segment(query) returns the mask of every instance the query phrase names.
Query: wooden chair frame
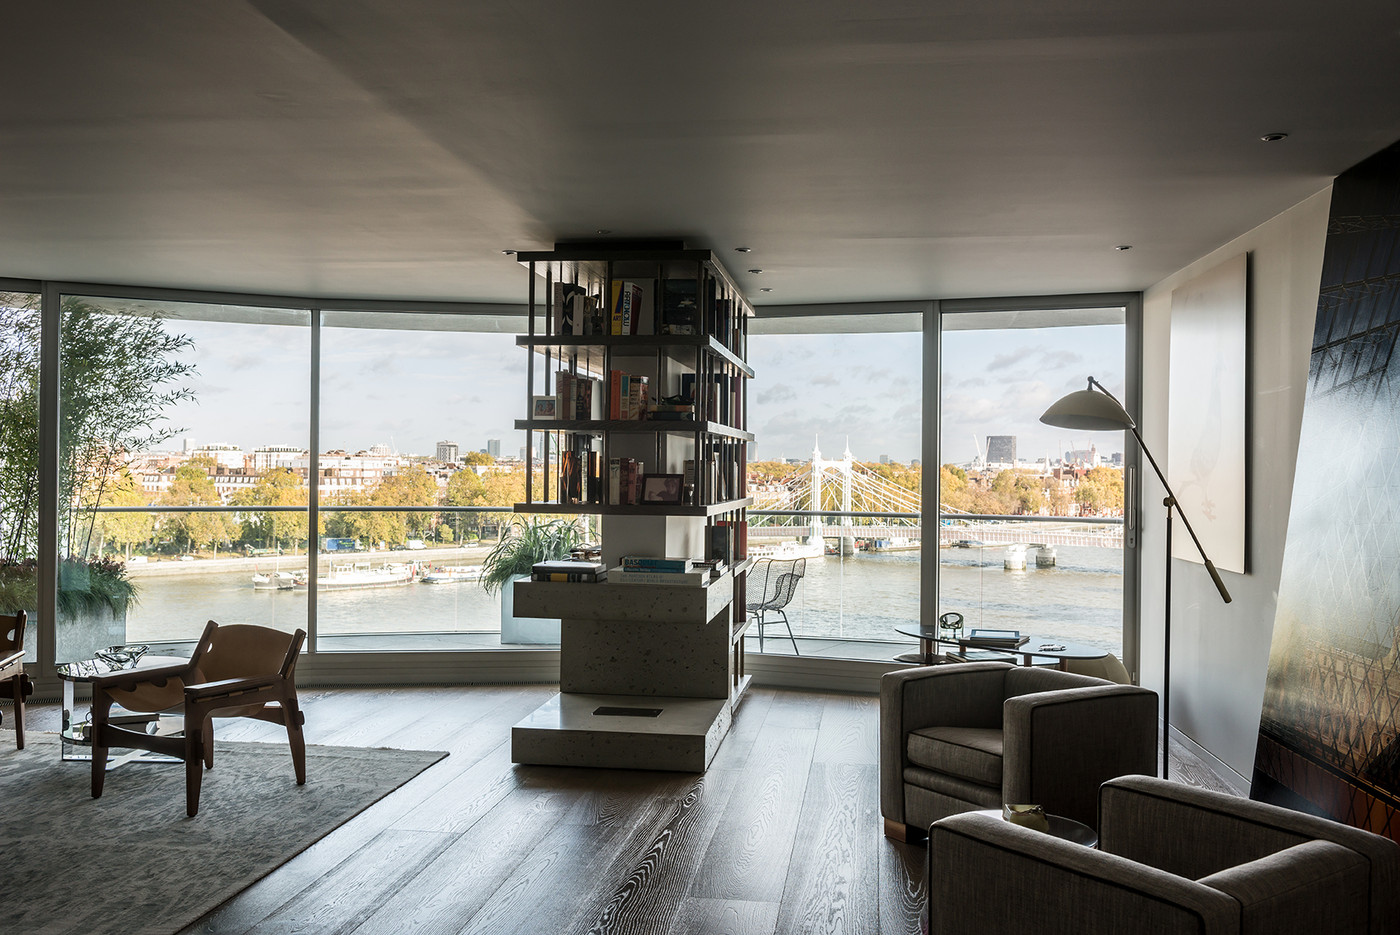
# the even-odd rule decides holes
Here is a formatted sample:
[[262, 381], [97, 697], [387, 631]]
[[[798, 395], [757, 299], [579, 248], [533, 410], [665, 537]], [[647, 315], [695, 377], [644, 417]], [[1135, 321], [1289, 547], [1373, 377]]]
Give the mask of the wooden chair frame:
[[17, 749], [25, 749], [25, 700], [33, 691], [33, 683], [24, 670], [24, 639], [28, 616], [23, 609], [12, 615], [0, 615], [0, 686], [8, 685], [13, 703]]
[[[295, 667], [307, 633], [300, 629], [289, 635], [289, 648], [277, 674], [184, 684], [184, 737], [161, 737], [125, 729], [110, 723], [111, 690], [129, 690], [144, 682], [165, 685], [171, 677], [199, 676], [198, 665], [215, 640], [219, 624], [209, 621], [188, 663], [117, 673], [92, 679], [92, 796], [97, 799], [102, 793], [109, 748], [114, 747], [146, 750], [185, 760], [187, 813], [191, 818], [197, 814], [203, 769], [213, 767], [214, 754], [212, 718], [216, 716], [244, 716], [279, 724], [286, 727], [298, 786], [306, 783], [304, 717], [299, 708], [294, 681]], [[256, 711], [219, 715], [221, 711], [246, 708], [257, 705]]]

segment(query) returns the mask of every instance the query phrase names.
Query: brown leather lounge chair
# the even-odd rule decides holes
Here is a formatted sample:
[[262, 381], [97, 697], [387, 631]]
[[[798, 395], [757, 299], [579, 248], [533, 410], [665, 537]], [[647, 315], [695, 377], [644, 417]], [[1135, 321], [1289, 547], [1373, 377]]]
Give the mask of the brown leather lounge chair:
[[[210, 620], [188, 663], [113, 674], [92, 680], [92, 797], [101, 797], [109, 747], [141, 749], [183, 759], [186, 765], [187, 814], [192, 817], [197, 814], [203, 767], [213, 768], [213, 717], [249, 717], [286, 726], [298, 786], [305, 783], [304, 717], [297, 704], [294, 671], [306, 633], [299, 629], [293, 634], [254, 625], [221, 626]], [[119, 728], [108, 721], [113, 702], [133, 712], [154, 712], [183, 708], [184, 738], [155, 736]]]

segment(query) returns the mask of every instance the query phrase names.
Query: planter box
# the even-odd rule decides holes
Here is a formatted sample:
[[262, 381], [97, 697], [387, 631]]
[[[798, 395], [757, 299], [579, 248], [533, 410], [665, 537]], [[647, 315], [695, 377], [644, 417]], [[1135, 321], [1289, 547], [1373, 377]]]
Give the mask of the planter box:
[[561, 642], [561, 621], [557, 618], [523, 617], [514, 615], [515, 582], [527, 580], [527, 576], [519, 576], [501, 589], [501, 644], [538, 644], [555, 645]]

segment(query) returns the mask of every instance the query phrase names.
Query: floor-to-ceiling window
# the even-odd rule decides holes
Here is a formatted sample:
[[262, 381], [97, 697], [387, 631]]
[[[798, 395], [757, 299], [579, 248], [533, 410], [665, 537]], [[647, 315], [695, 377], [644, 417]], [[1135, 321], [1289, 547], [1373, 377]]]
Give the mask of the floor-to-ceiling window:
[[30, 291], [0, 291], [0, 613], [12, 614], [23, 609], [30, 616], [24, 643], [27, 662], [37, 660], [38, 627], [39, 467], [40, 295]]
[[[318, 649], [336, 651], [483, 649], [503, 647], [501, 593], [483, 588], [479, 578], [482, 562], [512, 518], [513, 505], [525, 499], [523, 436], [513, 422], [524, 415], [526, 355], [509, 331], [494, 331], [479, 316], [355, 311], [325, 311], [320, 334], [319, 407], [320, 544], [316, 602]], [[504, 643], [518, 649], [537, 643]]]
[[[349, 303], [320, 307], [316, 301], [51, 285], [55, 301], [39, 315], [39, 292], [12, 292], [5, 298], [6, 431], [37, 435], [44, 404], [57, 411], [53, 441], [58, 661], [116, 642], [172, 643], [193, 640], [207, 618], [309, 628], [330, 666], [352, 653], [549, 647], [541, 638], [504, 640], [500, 601], [473, 579], [523, 496], [522, 434], [512, 426], [524, 414], [526, 354], [513, 341], [523, 319], [509, 307]], [[888, 661], [913, 643], [902, 631], [956, 608], [973, 626], [1015, 622], [1037, 634], [1099, 644], [1128, 658], [1121, 540], [1131, 540], [1132, 454], [1108, 439], [1036, 439], [1019, 425], [1092, 373], [1134, 401], [1122, 306], [1100, 321], [1085, 309], [997, 318], [989, 302], [762, 310], [753, 325], [749, 357], [757, 375], [750, 389], [751, 550], [757, 558], [803, 559], [804, 577], [785, 610], [802, 656]], [[37, 511], [26, 521], [22, 457], [6, 458], [3, 526], [16, 545], [5, 554], [5, 586], [36, 588]], [[770, 616], [762, 638], [751, 628], [746, 649], [785, 656], [795, 651], [780, 617]], [[53, 391], [38, 384], [41, 323], [59, 337]], [[1019, 568], [1010, 528], [1036, 525]], [[923, 470], [939, 464], [937, 508]]]
[[761, 310], [751, 327], [749, 361], [756, 375], [750, 388], [749, 427], [756, 437], [749, 463], [751, 496], [749, 552], [758, 562], [749, 580], [754, 595], [763, 590], [767, 560], [804, 560], [804, 575], [784, 612], [796, 640], [790, 640], [781, 615], [768, 613], [761, 637], [756, 626], [747, 631], [746, 648], [752, 652], [889, 660], [903, 638], [896, 629], [917, 626], [920, 616], [920, 577], [922, 437], [922, 313], [882, 309], [868, 314], [826, 315]]
[[1130, 457], [1123, 433], [1075, 433], [1039, 423], [1039, 415], [1061, 395], [1083, 388], [1091, 374], [1125, 400], [1130, 370], [1125, 307], [1081, 309], [945, 312], [941, 315], [938, 611], [962, 614], [965, 628], [1011, 629], [1059, 643], [1083, 643], [1124, 657], [1125, 533], [1129, 492], [1124, 483]]
[[58, 625], [56, 629], [56, 661], [84, 658], [111, 644], [185, 641], [197, 638], [206, 621], [263, 623], [289, 630], [308, 626], [306, 602], [275, 600], [277, 587], [305, 570], [308, 542], [307, 478], [304, 468], [309, 408], [309, 314], [306, 310], [69, 294], [62, 297], [59, 407]]

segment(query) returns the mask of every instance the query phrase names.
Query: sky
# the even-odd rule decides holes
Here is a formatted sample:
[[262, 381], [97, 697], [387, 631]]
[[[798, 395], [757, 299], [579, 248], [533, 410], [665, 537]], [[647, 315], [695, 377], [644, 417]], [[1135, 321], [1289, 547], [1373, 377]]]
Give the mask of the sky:
[[1092, 442], [1104, 456], [1124, 450], [1123, 432], [1074, 432], [1041, 424], [1038, 417], [1056, 400], [1067, 393], [1086, 388], [1088, 376], [1093, 376], [1123, 399], [1125, 327], [1120, 324], [1053, 328], [945, 332], [942, 338], [943, 355], [941, 448], [944, 462], [963, 463], [972, 460], [989, 435], [1016, 435], [1019, 459], [1063, 458], [1065, 451], [1087, 449]]
[[[501, 439], [503, 454], [517, 454], [525, 439], [512, 425], [525, 412], [525, 354], [510, 335], [327, 327], [322, 330], [321, 449], [361, 450], [382, 443], [404, 454], [433, 454], [437, 440], [455, 441], [463, 452], [486, 448], [487, 439]], [[921, 340], [918, 333], [759, 335], [750, 337], [749, 361], [756, 374], [750, 388], [750, 428], [758, 438], [751, 460], [807, 459], [818, 441], [824, 457], [838, 458], [848, 443], [857, 460], [907, 462], [921, 456]], [[943, 337], [943, 461], [969, 462], [990, 435], [1016, 435], [1021, 458], [1056, 457], [1094, 441], [1105, 454], [1123, 450], [1122, 433], [1074, 434], [1038, 423], [1039, 414], [1057, 397], [1083, 386], [1091, 373], [1119, 394], [1123, 384], [1123, 326], [1088, 326], [1071, 328], [947, 332]], [[187, 430], [167, 445], [177, 449], [185, 436], [200, 444], [226, 441], [248, 451], [264, 445], [307, 445], [309, 328], [183, 320], [166, 323], [195, 340], [186, 357], [198, 366], [188, 383], [196, 398], [169, 410], [169, 426]]]

